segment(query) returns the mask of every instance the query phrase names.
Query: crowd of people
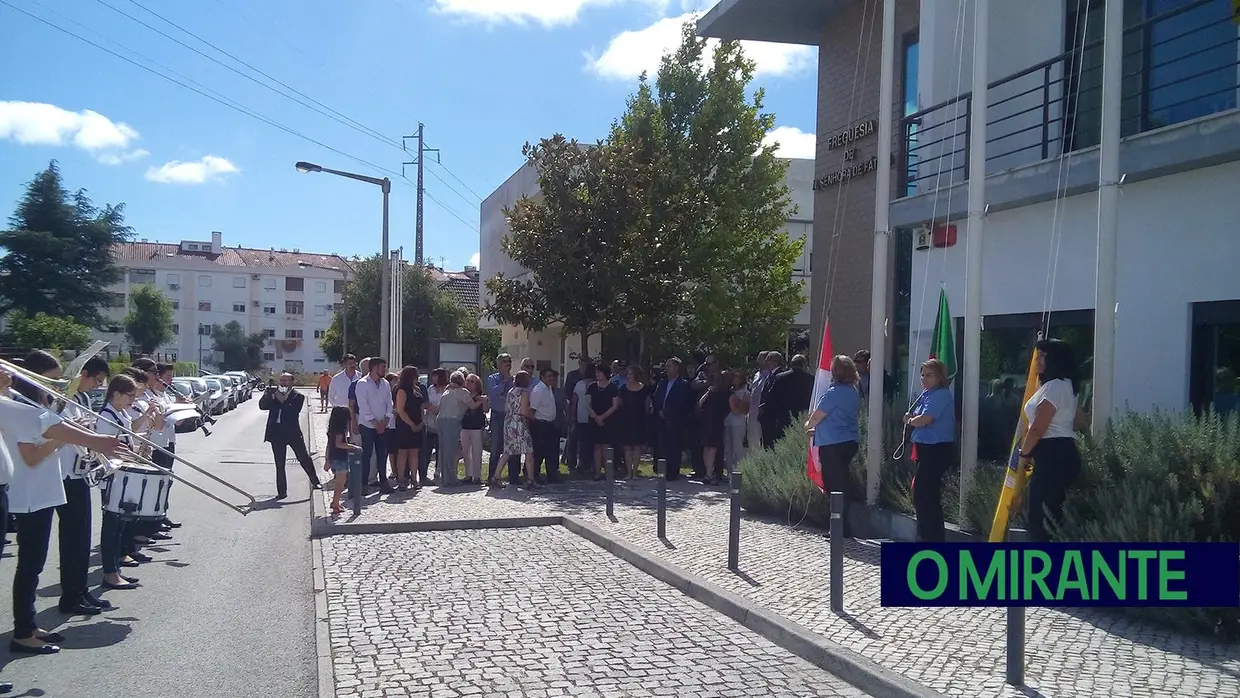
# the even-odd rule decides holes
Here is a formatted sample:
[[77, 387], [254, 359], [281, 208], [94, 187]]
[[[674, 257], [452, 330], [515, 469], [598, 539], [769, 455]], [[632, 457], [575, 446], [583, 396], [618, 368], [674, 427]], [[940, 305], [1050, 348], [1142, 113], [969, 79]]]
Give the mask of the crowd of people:
[[[35, 350], [17, 363], [22, 370], [50, 380], [43, 386], [0, 369], [0, 517], [17, 536], [18, 549], [13, 585], [14, 634], [9, 646], [12, 653], [43, 655], [58, 653], [65, 636], [39, 627], [36, 621], [36, 590], [46, 563], [54, 521], [58, 519], [60, 589], [59, 610], [68, 615], [93, 616], [112, 609], [113, 605], [88, 587], [94, 501], [87, 473], [99, 465], [95, 458], [145, 459], [171, 470], [176, 437], [175, 421], [164, 417], [174, 403], [188, 401], [171, 391], [174, 367], [141, 357], [119, 374], [112, 376], [107, 361], [96, 356], [86, 361], [78, 376], [63, 376], [60, 362], [48, 351]], [[138, 520], [103, 510], [99, 543], [104, 591], [137, 589], [140, 580], [128, 571], [152, 559], [142, 547], [168, 540], [180, 524], [166, 518]], [[70, 403], [57, 408], [50, 381], [74, 378], [78, 388]], [[92, 411], [88, 392], [106, 386], [104, 405], [98, 413]], [[13, 690], [11, 684], [0, 682], [0, 694]], [[7, 542], [0, 538], [0, 552]]]

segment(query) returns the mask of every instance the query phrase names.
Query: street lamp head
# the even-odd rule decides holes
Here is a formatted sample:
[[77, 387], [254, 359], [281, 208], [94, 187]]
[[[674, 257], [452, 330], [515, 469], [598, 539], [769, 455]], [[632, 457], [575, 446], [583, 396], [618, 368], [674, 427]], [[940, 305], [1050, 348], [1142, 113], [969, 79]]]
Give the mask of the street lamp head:
[[321, 172], [323, 168], [319, 165], [302, 161], [300, 161], [295, 164], [295, 168], [300, 172], [304, 173]]

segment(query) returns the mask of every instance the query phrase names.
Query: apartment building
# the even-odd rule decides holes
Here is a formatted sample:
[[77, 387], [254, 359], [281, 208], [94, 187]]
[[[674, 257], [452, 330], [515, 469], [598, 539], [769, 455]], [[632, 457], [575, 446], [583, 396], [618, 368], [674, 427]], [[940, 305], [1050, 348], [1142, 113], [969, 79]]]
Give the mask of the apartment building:
[[[483, 201], [480, 208], [480, 263], [481, 291], [484, 307], [487, 294], [484, 281], [502, 272], [508, 278], [520, 278], [531, 273], [501, 251], [501, 242], [511, 231], [503, 211], [516, 205], [523, 197], [536, 198], [540, 195], [537, 173], [533, 167], [526, 163]], [[516, 357], [532, 357], [540, 368], [547, 366], [563, 370], [576, 368], [575, 356], [581, 351], [580, 335], [561, 336], [562, 327], [557, 323], [541, 331], [527, 331], [517, 326], [503, 326], [484, 316], [480, 321], [480, 327], [500, 329], [502, 336], [502, 349]], [[810, 234], [813, 227], [813, 160], [791, 158], [785, 179], [795, 210], [783, 226], [783, 233], [795, 239], [805, 240], [805, 249], [793, 268], [793, 279], [806, 284], [806, 296], [810, 295], [808, 285], [811, 274], [810, 264], [812, 241]], [[808, 300], [795, 318], [793, 326], [789, 328], [789, 342], [793, 344], [810, 333], [810, 305]], [[593, 335], [589, 338], [588, 353], [598, 359], [603, 349], [601, 336]], [[600, 357], [626, 359], [630, 357]]]
[[97, 335], [117, 347], [129, 347], [122, 328], [132, 289], [141, 284], [152, 284], [173, 301], [174, 338], [158, 350], [208, 367], [215, 363], [211, 329], [236, 320], [249, 333], [263, 333], [267, 338], [263, 358], [269, 368], [314, 371], [330, 367], [319, 345], [343, 297], [344, 283], [352, 271], [348, 261], [337, 255], [311, 253], [298, 250], [259, 249], [224, 246], [222, 232], [213, 232], [209, 241], [184, 240], [177, 243], [138, 241], [117, 246], [116, 261], [124, 270], [124, 279], [112, 289], [111, 305], [106, 314], [113, 323]]
[[[941, 287], [958, 319], [965, 312], [965, 251], [970, 242], [983, 245], [982, 392], [1000, 400], [1023, 375], [1037, 330], [1049, 313], [1051, 333], [1075, 345], [1087, 378], [1092, 367], [1097, 251], [1103, 0], [990, 0], [985, 200], [988, 207], [982, 239], [969, 240], [966, 200], [974, 3], [959, 0], [896, 0], [894, 167], [889, 211], [895, 241], [888, 280], [890, 353], [882, 359], [907, 389], [908, 369], [927, 354]], [[1235, 378], [1240, 371], [1240, 279], [1232, 266], [1240, 254], [1240, 239], [1227, 229], [1235, 209], [1235, 182], [1240, 180], [1240, 82], [1237, 69], [1240, 22], [1233, 0], [1125, 0], [1121, 168], [1115, 353], [1115, 406], [1143, 410], [1235, 405]], [[766, 0], [722, 0], [699, 23], [699, 34], [712, 37], [814, 45], [820, 47], [814, 238], [820, 250], [836, 231], [842, 238], [838, 279], [825, 279], [826, 260], [815, 260], [814, 289], [835, 284], [832, 331], [837, 350], [856, 350], [868, 343], [875, 174], [848, 165], [841, 156], [855, 148], [862, 163], [876, 147], [882, 0], [784, 0], [776, 10]]]

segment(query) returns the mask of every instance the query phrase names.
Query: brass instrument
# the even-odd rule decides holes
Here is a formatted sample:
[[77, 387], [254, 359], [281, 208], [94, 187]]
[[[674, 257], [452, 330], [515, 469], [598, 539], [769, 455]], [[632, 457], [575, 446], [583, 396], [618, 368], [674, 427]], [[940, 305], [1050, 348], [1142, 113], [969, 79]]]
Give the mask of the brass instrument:
[[[65, 401], [65, 406], [78, 409], [79, 415], [88, 420], [104, 419], [138, 443], [140, 453], [132, 453], [140, 464], [157, 469], [161, 472], [183, 483], [188, 487], [244, 515], [255, 508], [257, 500], [253, 495], [178, 455], [156, 444], [141, 434], [89, 410], [77, 403], [66, 399], [65, 395], [57, 391], [55, 386], [63, 384], [71, 388], [76, 381], [54, 380], [40, 375], [0, 358], [0, 368], [32, 385], [52, 399]], [[195, 471], [249, 498], [249, 505], [240, 507], [219, 497], [150, 460], [154, 450], [158, 450]], [[103, 463], [92, 470], [99, 470], [89, 479], [97, 483], [111, 475], [116, 468], [110, 468], [108, 459], [79, 447], [84, 456]], [[40, 409], [47, 409], [15, 392], [13, 394], [28, 403], [34, 404]], [[77, 370], [80, 376], [80, 366]]]

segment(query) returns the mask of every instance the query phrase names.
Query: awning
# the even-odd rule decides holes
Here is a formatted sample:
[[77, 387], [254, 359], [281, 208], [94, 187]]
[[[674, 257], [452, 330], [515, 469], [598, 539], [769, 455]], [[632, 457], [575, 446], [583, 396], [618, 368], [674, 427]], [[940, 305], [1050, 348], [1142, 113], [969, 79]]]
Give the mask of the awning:
[[822, 31], [832, 17], [855, 0], [720, 0], [697, 24], [697, 35], [708, 38], [729, 39], [818, 46], [821, 40]]

